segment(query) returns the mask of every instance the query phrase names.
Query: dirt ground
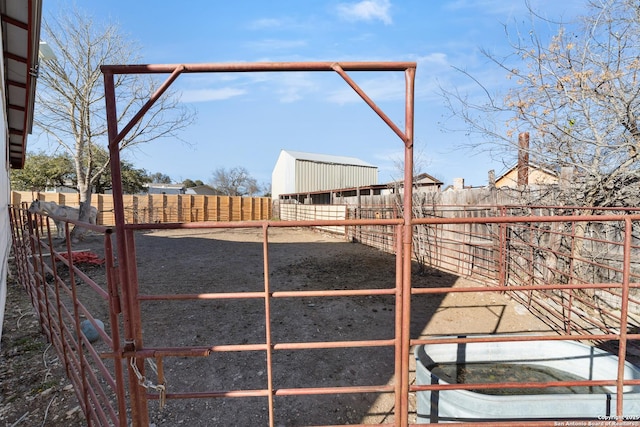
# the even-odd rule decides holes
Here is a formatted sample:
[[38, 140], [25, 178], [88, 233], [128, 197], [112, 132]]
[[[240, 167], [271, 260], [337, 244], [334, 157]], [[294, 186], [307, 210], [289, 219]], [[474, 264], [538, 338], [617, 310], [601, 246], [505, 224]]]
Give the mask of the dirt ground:
[[[209, 230], [191, 229], [142, 232], [136, 235], [137, 264], [141, 295], [199, 294], [194, 300], [142, 301], [144, 347], [216, 346], [265, 343], [265, 305], [262, 299], [207, 299], [207, 293], [232, 292], [262, 292], [264, 288], [262, 229]], [[41, 336], [26, 294], [11, 282], [0, 361], [0, 418], [5, 426], [72, 426], [85, 424], [73, 391], [53, 350]], [[388, 289], [395, 285], [395, 257], [372, 248], [311, 230], [274, 228], [269, 231], [269, 279], [271, 292], [337, 289]], [[374, 296], [274, 298], [270, 302], [272, 343], [393, 339], [395, 304], [393, 295]], [[413, 338], [440, 335], [551, 332], [546, 325], [504, 295], [491, 293], [461, 293], [412, 297], [411, 334]], [[273, 351], [273, 384], [275, 389], [361, 385], [384, 385], [393, 381], [394, 348], [382, 347]], [[168, 394], [227, 390], [264, 389], [268, 386], [265, 351], [213, 352], [207, 357], [166, 357], [163, 362]], [[381, 393], [332, 395], [276, 396], [274, 405], [275, 425], [282, 426], [390, 423], [393, 419], [393, 395]], [[169, 399], [162, 410], [156, 400], [150, 400], [150, 420], [154, 426], [268, 426], [268, 400], [262, 396], [241, 398]], [[416, 267], [413, 276], [413, 287], [464, 287], [478, 285], [448, 273], [430, 269], [421, 275]], [[88, 286], [84, 286], [83, 301], [97, 318], [107, 321], [107, 306], [89, 294]], [[102, 256], [102, 238], [93, 234], [75, 248], [89, 249]], [[90, 275], [104, 281], [104, 267], [86, 267]], [[97, 351], [107, 351], [105, 343], [95, 343]]]

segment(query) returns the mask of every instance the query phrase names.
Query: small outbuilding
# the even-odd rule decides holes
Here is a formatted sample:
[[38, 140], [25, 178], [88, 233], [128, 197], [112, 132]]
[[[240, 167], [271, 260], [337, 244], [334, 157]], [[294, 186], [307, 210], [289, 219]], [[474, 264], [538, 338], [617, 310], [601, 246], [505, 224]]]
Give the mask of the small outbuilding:
[[224, 195], [220, 191], [208, 185], [201, 185], [193, 187], [189, 187], [185, 189], [185, 194], [190, 195]]
[[286, 150], [281, 150], [280, 154], [272, 173], [272, 199], [278, 199], [281, 194], [302, 193], [309, 193], [327, 190], [376, 185], [378, 180], [378, 167], [356, 158], [351, 157], [309, 153]]
[[[432, 176], [426, 173], [421, 173], [413, 177], [413, 193], [437, 192], [442, 190], [443, 182]], [[396, 181], [386, 185], [390, 189], [389, 193], [397, 193], [404, 194], [404, 181]]]
[[185, 194], [186, 190], [183, 184], [171, 184], [155, 183], [151, 183], [144, 186], [147, 187], [148, 194], [165, 194], [172, 195], [181, 194]]

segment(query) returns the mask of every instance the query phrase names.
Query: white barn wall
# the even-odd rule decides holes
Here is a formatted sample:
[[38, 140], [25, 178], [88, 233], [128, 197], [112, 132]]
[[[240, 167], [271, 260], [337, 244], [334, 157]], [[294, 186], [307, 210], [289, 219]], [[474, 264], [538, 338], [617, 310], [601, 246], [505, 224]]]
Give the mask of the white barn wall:
[[295, 167], [296, 172], [295, 181], [295, 188], [294, 193], [319, 191], [354, 187], [377, 184], [377, 168], [354, 165], [330, 164], [297, 160]]
[[272, 199], [277, 199], [282, 194], [300, 193], [322, 191], [340, 188], [350, 188], [363, 186], [376, 185], [378, 181], [378, 171], [377, 167], [355, 158], [282, 150], [272, 173]]
[[272, 173], [272, 199], [277, 199], [280, 194], [287, 194], [295, 192], [295, 158], [286, 151], [282, 149]]

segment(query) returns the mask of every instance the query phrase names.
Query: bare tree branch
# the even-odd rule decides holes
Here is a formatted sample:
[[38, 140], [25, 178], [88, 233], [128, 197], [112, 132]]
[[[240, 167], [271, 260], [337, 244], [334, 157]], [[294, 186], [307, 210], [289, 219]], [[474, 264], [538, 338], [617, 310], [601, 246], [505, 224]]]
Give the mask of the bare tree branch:
[[[98, 23], [71, 5], [59, 15], [45, 18], [43, 25], [43, 37], [55, 53], [55, 59], [41, 59], [34, 123], [51, 141], [58, 144], [72, 157], [77, 171], [78, 187], [82, 204], [90, 200], [93, 185], [109, 164], [98, 161], [99, 156], [94, 155], [95, 146], [104, 149], [107, 145], [107, 132], [103, 80], [100, 66], [104, 64], [125, 64], [139, 62], [138, 46], [121, 35], [116, 25]], [[180, 103], [176, 93], [169, 91], [133, 129], [121, 143], [121, 149], [167, 137], [178, 138], [179, 132], [193, 123], [196, 114]], [[152, 76], [118, 75], [115, 82], [119, 115], [118, 123], [126, 123], [148, 99], [157, 85]]]
[[491, 151], [505, 157], [515, 158], [516, 134], [527, 131], [531, 134], [530, 160], [541, 165], [558, 170], [562, 167], [574, 167], [579, 198], [571, 202], [595, 206], [619, 206], [640, 203], [640, 190], [638, 186], [640, 135], [638, 120], [640, 89], [638, 78], [640, 67], [640, 14], [636, 2], [632, 0], [604, 0], [590, 2], [588, 12], [573, 24], [564, 24], [547, 20], [531, 10], [531, 22], [557, 29], [555, 36], [544, 42], [533, 26], [527, 33], [518, 33], [509, 41], [514, 56], [504, 59], [483, 50], [484, 55], [500, 70], [505, 71], [513, 86], [498, 103], [477, 78], [464, 71], [458, 70], [474, 81], [485, 96], [484, 100], [471, 103], [467, 96], [450, 89], [442, 91], [452, 115], [462, 123], [467, 131], [481, 135], [485, 139], [470, 143], [472, 148]]

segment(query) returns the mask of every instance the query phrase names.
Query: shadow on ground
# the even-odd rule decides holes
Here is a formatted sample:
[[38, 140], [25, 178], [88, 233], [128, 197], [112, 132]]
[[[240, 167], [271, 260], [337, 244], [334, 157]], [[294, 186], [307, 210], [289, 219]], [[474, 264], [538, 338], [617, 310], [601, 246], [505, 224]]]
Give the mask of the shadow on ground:
[[[142, 301], [141, 308], [144, 347], [148, 349], [170, 347], [214, 348], [225, 345], [266, 343], [266, 308], [263, 298], [212, 298], [216, 294], [230, 292], [264, 292], [265, 256], [261, 229], [169, 230], [136, 234], [136, 262], [140, 296], [190, 294], [194, 299], [163, 301]], [[394, 348], [386, 346], [301, 350], [280, 350], [277, 345], [307, 342], [389, 340], [395, 337], [395, 295], [359, 295], [335, 297], [286, 297], [270, 299], [269, 326], [273, 345], [272, 382], [276, 395], [274, 402], [275, 425], [280, 426], [319, 425], [392, 422], [394, 395], [385, 393], [321, 394], [284, 396], [286, 389], [346, 386], [380, 386], [394, 380]], [[168, 399], [164, 408], [160, 409], [157, 400], [150, 400], [150, 419], [157, 426], [197, 426], [268, 425], [269, 407], [267, 397], [183, 398], [185, 393], [198, 394], [268, 389], [267, 352], [261, 351], [214, 351], [207, 357], [167, 357], [162, 360]], [[268, 252], [270, 292], [333, 290], [394, 289], [396, 279], [395, 256], [355, 243], [351, 243], [309, 230], [293, 229], [270, 229]], [[543, 325], [515, 312], [510, 301], [504, 295], [465, 293], [418, 295], [412, 296], [411, 337], [415, 338], [437, 335], [538, 331]], [[412, 279], [412, 286], [450, 288], [461, 284], [459, 277], [433, 269], [419, 275], [417, 267]], [[107, 319], [108, 307], [92, 298], [86, 288], [80, 297], [95, 317]], [[100, 253], [102, 240], [93, 238], [82, 245]], [[156, 381], [151, 369], [147, 369], [148, 379]]]

